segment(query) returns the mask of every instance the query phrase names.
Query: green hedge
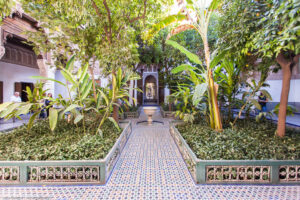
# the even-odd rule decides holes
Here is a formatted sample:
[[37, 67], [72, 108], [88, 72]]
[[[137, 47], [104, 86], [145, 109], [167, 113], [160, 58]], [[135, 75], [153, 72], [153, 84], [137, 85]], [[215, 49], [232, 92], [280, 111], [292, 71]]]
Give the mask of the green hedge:
[[86, 120], [86, 134], [83, 133], [83, 128], [82, 123], [79, 123], [77, 127], [65, 121], [60, 121], [57, 127], [53, 133], [50, 130], [48, 120], [43, 120], [37, 121], [31, 130], [28, 132], [25, 126], [16, 129], [9, 133], [0, 133], [0, 160], [97, 160], [105, 157], [116, 141], [120, 134], [111, 122], [107, 121], [102, 128], [103, 134], [103, 138], [99, 134], [95, 134], [99, 121], [91, 118]]
[[199, 159], [208, 160], [260, 160], [264, 159], [285, 160], [300, 160], [300, 131], [291, 129], [287, 130], [286, 135], [283, 139], [275, 136], [276, 125], [268, 123], [257, 123], [254, 121], [239, 121], [234, 129], [228, 127], [222, 132], [216, 132], [209, 127], [203, 122], [194, 125], [188, 124], [178, 125], [177, 128], [193, 151]]

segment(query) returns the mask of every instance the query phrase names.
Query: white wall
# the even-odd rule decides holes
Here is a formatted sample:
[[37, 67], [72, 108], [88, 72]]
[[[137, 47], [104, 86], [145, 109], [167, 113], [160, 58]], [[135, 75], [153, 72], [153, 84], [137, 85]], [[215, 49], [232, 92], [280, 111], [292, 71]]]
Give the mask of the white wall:
[[170, 94], [170, 89], [166, 87], [164, 89], [164, 95], [165, 97], [164, 102], [167, 103], [168, 102], [169, 103], [167, 100], [167, 99]]
[[[58, 83], [55, 82], [54, 86], [55, 88], [54, 97], [57, 98], [59, 94], [61, 94], [63, 98], [69, 98], [68, 92], [67, 88]], [[65, 84], [66, 84], [66, 81], [60, 71], [61, 70], [57, 70], [55, 73], [55, 79]]]
[[0, 63], [0, 81], [3, 81], [3, 90], [4, 96], [3, 101], [6, 102], [10, 101], [10, 97], [13, 95], [15, 82], [25, 82], [34, 83], [37, 81], [29, 77], [34, 76], [39, 76], [39, 69], [36, 69], [9, 63], [1, 62]]
[[[271, 86], [266, 88], [265, 88], [271, 95], [273, 100], [270, 102], [280, 102], [280, 98], [282, 86], [282, 80], [268, 80], [267, 83]], [[300, 79], [292, 79], [290, 85], [289, 99], [287, 100], [290, 102], [300, 102]]]

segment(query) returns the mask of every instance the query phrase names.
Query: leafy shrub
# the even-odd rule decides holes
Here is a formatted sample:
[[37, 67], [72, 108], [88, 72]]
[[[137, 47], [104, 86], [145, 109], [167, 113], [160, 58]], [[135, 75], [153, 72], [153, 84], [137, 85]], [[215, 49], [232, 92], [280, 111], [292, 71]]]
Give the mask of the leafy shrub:
[[96, 160], [104, 158], [116, 141], [120, 134], [113, 124], [113, 123], [107, 120], [102, 127], [103, 137], [99, 135], [95, 135], [99, 120], [89, 117], [85, 120], [86, 132], [84, 135], [82, 122], [77, 124], [77, 127], [72, 124], [64, 120], [59, 121], [54, 132], [51, 132], [49, 125], [48, 120], [40, 120], [35, 123], [31, 130], [27, 130], [25, 126], [16, 129], [9, 133], [0, 133], [0, 160], [85, 160]]
[[284, 160], [295, 160], [300, 159], [300, 131], [293, 129], [287, 130], [285, 138], [280, 138], [275, 135], [276, 126], [274, 124], [266, 123], [257, 123], [254, 121], [238, 121], [235, 129], [225, 127], [223, 132], [217, 132], [213, 130], [203, 122], [199, 124], [187, 124], [177, 125], [178, 130], [199, 159], [210, 160], [261, 160], [265, 159]]
[[[164, 111], [169, 111], [169, 104], [164, 103], [160, 105]], [[172, 107], [171, 108], [172, 110]]]
[[123, 112], [134, 112], [138, 111], [139, 107], [137, 106], [132, 106], [134, 105], [129, 106], [125, 105], [127, 106], [123, 105], [121, 108]]

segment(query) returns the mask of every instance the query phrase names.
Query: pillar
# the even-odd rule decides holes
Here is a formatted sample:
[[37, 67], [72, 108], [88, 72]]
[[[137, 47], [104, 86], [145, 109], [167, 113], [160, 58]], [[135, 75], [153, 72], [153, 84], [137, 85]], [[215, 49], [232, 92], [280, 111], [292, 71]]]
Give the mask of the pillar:
[[2, 27], [0, 25], [0, 59], [2, 59], [2, 58], [5, 54], [4, 39]]
[[[55, 79], [55, 75], [56, 69], [55, 67], [51, 67], [50, 63], [48, 63], [46, 59], [42, 58], [39, 56], [38, 60], [37, 58], [37, 63], [39, 68], [40, 74], [41, 76], [50, 78]], [[53, 96], [55, 96], [55, 83], [56, 82], [47, 80], [48, 81], [44, 81], [44, 90], [47, 90], [47, 93], [52, 93]]]

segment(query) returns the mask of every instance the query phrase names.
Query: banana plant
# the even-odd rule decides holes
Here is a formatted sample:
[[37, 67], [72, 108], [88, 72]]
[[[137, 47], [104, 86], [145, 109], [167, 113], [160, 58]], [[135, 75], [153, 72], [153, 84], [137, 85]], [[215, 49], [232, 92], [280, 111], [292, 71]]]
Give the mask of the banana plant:
[[89, 98], [89, 95], [92, 88], [92, 82], [88, 73], [88, 63], [82, 67], [78, 68], [76, 73], [74, 69], [75, 55], [69, 59], [64, 68], [60, 67], [61, 73], [67, 82], [66, 84], [54, 79], [40, 76], [33, 76], [32, 78], [36, 79], [43, 80], [53, 81], [61, 85], [67, 89], [68, 95], [68, 99], [63, 98], [61, 95], [53, 101], [56, 105], [62, 107], [58, 109], [50, 108], [49, 116], [49, 120], [50, 128], [53, 132], [56, 127], [58, 120], [65, 118], [65, 115], [69, 113], [69, 118], [75, 125], [81, 121], [82, 121], [85, 133], [85, 113], [92, 108], [86, 106], [86, 103]]
[[241, 115], [243, 110], [246, 110], [246, 113], [249, 113], [252, 106], [254, 106], [259, 110], [261, 110], [261, 106], [257, 100], [257, 94], [261, 92], [262, 94], [266, 96], [267, 99], [272, 100], [272, 98], [270, 94], [267, 90], [261, 88], [269, 86], [264, 81], [264, 79], [261, 79], [257, 84], [255, 80], [250, 81], [252, 82], [247, 82], [246, 84], [248, 88], [248, 91], [244, 91], [242, 96], [242, 100], [244, 103], [240, 109], [240, 110], [238, 114], [235, 119], [231, 125], [233, 127], [237, 120]]
[[178, 117], [184, 121], [187, 122], [193, 123], [195, 116], [198, 113], [192, 103], [192, 99], [193, 95], [190, 87], [183, 85], [179, 85], [176, 92], [170, 95], [173, 98], [176, 105], [176, 109], [175, 116]]
[[[120, 101], [123, 101], [126, 105], [130, 106], [128, 99], [132, 99], [136, 105], [136, 99], [131, 96], [129, 92], [129, 85], [128, 83], [132, 80], [139, 80], [140, 76], [132, 71], [130, 70], [123, 70], [119, 67], [116, 73], [112, 73], [111, 82], [111, 90], [99, 89], [97, 89], [97, 91], [100, 95], [101, 99], [104, 100], [104, 106], [105, 104], [104, 112], [103, 116], [99, 124], [97, 131], [101, 136], [102, 133], [101, 128], [106, 119], [108, 119], [114, 123], [117, 128], [119, 128], [118, 124], [113, 117], [109, 117], [112, 111], [114, 106], [120, 107]], [[141, 90], [137, 88], [132, 88], [135, 90], [139, 90], [137, 91], [142, 92]]]
[[[154, 26], [147, 34], [146, 38], [148, 38], [167, 26], [174, 25], [176, 26], [170, 33], [167, 38], [167, 43], [180, 50], [187, 55], [190, 60], [194, 60], [196, 64], [202, 65], [201, 61], [197, 55], [192, 54], [185, 49], [181, 46], [173, 41], [169, 40], [172, 36], [186, 30], [193, 29], [197, 31], [200, 35], [202, 39], [204, 45], [205, 61], [205, 77], [207, 86], [208, 98], [210, 114], [210, 123], [211, 127], [218, 131], [222, 130], [222, 125], [219, 108], [217, 100], [217, 92], [218, 86], [214, 83], [213, 74], [213, 68], [218, 64], [218, 60], [211, 60], [210, 51], [208, 41], [208, 28], [211, 14], [217, 9], [221, 1], [222, 0], [212, 0], [209, 6], [206, 5], [210, 2], [209, 1], [203, 0], [188, 0], [184, 1], [178, 1], [182, 7], [179, 14], [175, 15], [169, 16]], [[206, 86], [204, 85], [198, 87], [200, 92]]]
[[0, 105], [0, 118], [10, 119], [14, 117], [15, 117], [21, 120], [20, 115], [27, 114], [31, 112], [33, 113], [30, 117], [29, 121], [28, 122], [27, 127], [28, 131], [32, 127], [35, 120], [40, 114], [42, 112], [44, 104], [43, 101], [45, 99], [45, 95], [47, 91], [43, 89], [44, 85], [43, 83], [39, 82], [38, 81], [35, 85], [33, 90], [31, 91], [30, 87], [26, 87], [26, 91], [25, 92], [27, 93], [28, 101], [26, 102], [19, 102], [21, 103], [13, 102], [6, 102]]
[[233, 59], [226, 58], [222, 59], [221, 64], [214, 70], [214, 74], [217, 80], [219, 87], [220, 93], [222, 93], [222, 96], [225, 102], [226, 102], [226, 106], [228, 111], [228, 121], [230, 121], [232, 117], [232, 113], [231, 111], [236, 101], [235, 95], [236, 96], [240, 91], [238, 90], [241, 80], [239, 79], [241, 79], [240, 75], [241, 69], [240, 65], [236, 64], [237, 63]]

